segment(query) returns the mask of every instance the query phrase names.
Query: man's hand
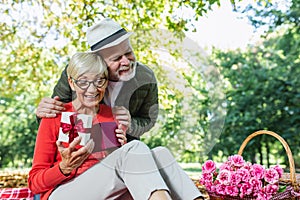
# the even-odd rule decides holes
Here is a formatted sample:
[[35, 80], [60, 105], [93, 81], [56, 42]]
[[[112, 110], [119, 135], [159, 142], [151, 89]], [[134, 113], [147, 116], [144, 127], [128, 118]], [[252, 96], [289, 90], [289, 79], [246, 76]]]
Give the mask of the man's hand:
[[61, 99], [57, 96], [56, 95], [53, 99], [48, 97], [43, 98], [39, 104], [37, 109], [36, 112], [37, 117], [42, 118], [51, 118], [56, 117], [56, 114], [60, 113], [64, 110], [65, 110], [63, 102], [59, 101]]
[[89, 140], [89, 142], [84, 146], [77, 150], [75, 147], [80, 144], [81, 138], [82, 137], [77, 137], [70, 143], [68, 148], [66, 148], [62, 145], [60, 141], [56, 142], [58, 149], [62, 158], [62, 160], [59, 164], [60, 169], [63, 174], [67, 176], [68, 175], [75, 169], [79, 167], [88, 157], [92, 152], [95, 144], [93, 140]]
[[122, 130], [125, 128], [121, 127], [124, 125], [120, 124], [119, 124], [117, 129], [115, 130], [116, 136], [118, 140], [118, 141], [121, 145], [122, 146], [127, 143], [126, 132], [126, 130]]
[[[131, 129], [131, 116], [129, 112], [125, 107], [121, 106], [116, 106], [112, 108], [112, 112], [114, 117], [118, 124], [118, 125], [122, 125], [121, 126], [125, 133], [126, 131]], [[121, 128], [119, 126], [117, 127]]]

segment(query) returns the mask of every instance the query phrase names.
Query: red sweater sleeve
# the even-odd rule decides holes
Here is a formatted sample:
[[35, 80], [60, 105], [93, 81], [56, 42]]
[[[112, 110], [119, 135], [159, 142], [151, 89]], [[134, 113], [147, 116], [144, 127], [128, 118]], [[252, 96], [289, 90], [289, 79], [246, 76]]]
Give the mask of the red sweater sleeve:
[[[59, 168], [59, 164], [62, 160], [57, 148], [56, 143], [58, 137], [60, 125], [61, 115], [59, 115], [55, 118], [43, 118], [40, 124], [37, 136], [34, 153], [32, 168], [29, 173], [28, 184], [31, 191], [35, 194], [41, 194], [41, 199], [48, 199], [48, 197], [51, 193], [53, 189], [59, 185], [64, 183], [78, 175], [82, 173], [103, 158], [95, 158], [91, 155], [80, 167], [76, 169], [67, 177], [62, 174]], [[110, 107], [101, 104], [101, 115], [100, 112], [97, 116], [98, 121], [101, 122], [114, 121], [113, 115]], [[73, 111], [71, 104], [67, 104], [67, 111]]]
[[44, 193], [56, 187], [57, 185], [70, 178], [63, 175], [59, 168], [59, 162], [61, 161], [61, 157], [57, 151], [56, 141], [58, 136], [59, 128], [60, 116], [55, 118], [51, 118], [47, 119], [47, 118], [42, 119], [41, 123], [39, 127], [34, 153], [32, 168], [29, 173], [28, 184], [31, 191], [36, 194], [40, 193]]

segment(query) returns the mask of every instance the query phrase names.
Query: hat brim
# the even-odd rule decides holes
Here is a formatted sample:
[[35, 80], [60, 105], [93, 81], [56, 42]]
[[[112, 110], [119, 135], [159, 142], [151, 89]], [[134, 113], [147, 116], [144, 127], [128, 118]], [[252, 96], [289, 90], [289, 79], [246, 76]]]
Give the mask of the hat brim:
[[93, 50], [90, 50], [87, 52], [94, 53], [104, 49], [115, 46], [119, 44], [130, 37], [133, 33], [134, 32], [127, 32], [126, 34], [120, 37], [112, 42], [101, 47], [97, 49], [92, 51]]

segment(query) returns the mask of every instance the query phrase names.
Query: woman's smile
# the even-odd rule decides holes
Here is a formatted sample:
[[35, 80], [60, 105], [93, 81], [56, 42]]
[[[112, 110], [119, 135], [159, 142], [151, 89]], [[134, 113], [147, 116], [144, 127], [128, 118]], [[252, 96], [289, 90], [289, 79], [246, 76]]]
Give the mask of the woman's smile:
[[84, 95], [85, 98], [94, 99], [98, 97], [99, 97], [99, 92], [98, 94], [92, 95]]

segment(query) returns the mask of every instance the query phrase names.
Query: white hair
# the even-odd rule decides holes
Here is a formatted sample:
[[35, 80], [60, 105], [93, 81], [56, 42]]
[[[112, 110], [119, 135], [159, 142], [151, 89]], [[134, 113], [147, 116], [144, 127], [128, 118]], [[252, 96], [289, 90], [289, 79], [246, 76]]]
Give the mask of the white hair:
[[88, 72], [88, 73], [103, 74], [107, 77], [108, 77], [107, 65], [106, 64], [102, 58], [98, 55], [94, 53], [86, 52], [78, 52], [73, 55], [67, 68], [67, 71], [68, 77], [71, 77], [75, 79]]

